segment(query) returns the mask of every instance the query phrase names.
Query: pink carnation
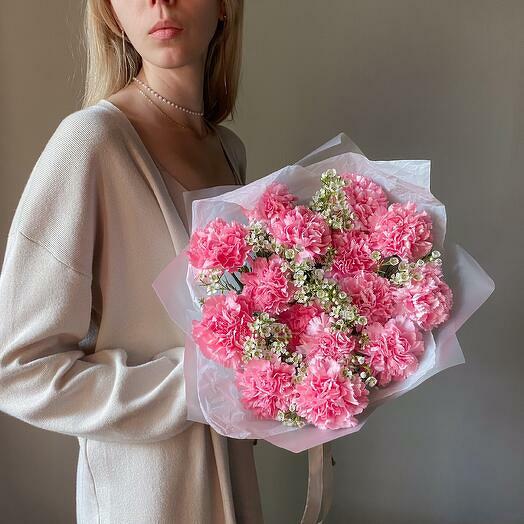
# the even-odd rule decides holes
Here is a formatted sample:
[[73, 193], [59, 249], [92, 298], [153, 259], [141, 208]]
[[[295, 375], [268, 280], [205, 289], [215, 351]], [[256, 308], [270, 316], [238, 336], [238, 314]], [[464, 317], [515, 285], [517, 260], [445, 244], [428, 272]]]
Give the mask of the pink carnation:
[[387, 211], [388, 200], [381, 186], [372, 181], [370, 178], [353, 173], [343, 173], [339, 176], [346, 180], [346, 185], [344, 191], [348, 203], [356, 215], [358, 220], [356, 226], [360, 229], [369, 230], [370, 226], [369, 221], [371, 216], [378, 212]]
[[216, 218], [208, 223], [204, 228], [197, 229], [191, 236], [187, 251], [187, 255], [190, 263], [194, 268], [203, 269], [210, 269], [214, 268], [233, 272], [243, 265], [247, 255], [251, 248], [246, 242], [247, 228], [243, 225], [234, 221], [230, 224], [226, 222], [221, 218]]
[[288, 210], [293, 208], [298, 197], [289, 192], [287, 186], [273, 181], [266, 189], [257, 202], [256, 206], [251, 210], [244, 210], [244, 214], [248, 219], [261, 221], [263, 222], [271, 220], [273, 217], [281, 215]]
[[422, 281], [413, 280], [404, 286], [396, 290], [395, 294], [398, 301], [394, 314], [406, 314], [424, 330], [430, 330], [448, 319], [453, 303], [453, 295], [451, 290], [448, 286], [442, 279], [442, 274], [441, 267], [433, 263], [427, 263], [419, 269], [422, 276]]
[[339, 281], [340, 288], [347, 293], [359, 310], [359, 314], [367, 317], [368, 323], [377, 322], [384, 323], [391, 318], [395, 305], [394, 289], [389, 280], [375, 273], [361, 270], [352, 275], [344, 278]]
[[377, 266], [376, 261], [371, 258], [372, 249], [369, 244], [369, 235], [365, 232], [354, 229], [338, 231], [332, 233], [333, 245], [337, 251], [333, 261], [332, 268], [326, 272], [326, 276], [333, 277], [341, 277], [349, 275], [360, 270], [374, 271]]
[[391, 318], [384, 326], [378, 323], [371, 323], [366, 330], [370, 340], [368, 344], [362, 346], [360, 350], [366, 357], [366, 363], [372, 367], [373, 375], [377, 378], [379, 386], [385, 386], [392, 380], [397, 381], [405, 379], [418, 369], [418, 357], [424, 352], [424, 343], [422, 334], [411, 320], [404, 316]]
[[331, 327], [334, 323], [334, 318], [331, 316], [322, 308], [318, 314], [312, 317], [307, 326], [305, 334], [304, 333], [303, 338], [310, 336], [319, 336], [323, 333], [326, 333], [330, 331]]
[[324, 331], [317, 334], [307, 334], [303, 336], [303, 342], [298, 349], [305, 357], [305, 362], [310, 362], [317, 357], [326, 358], [328, 357], [338, 362], [342, 362], [343, 359], [348, 357], [355, 351], [356, 345], [356, 338], [345, 332], [339, 330], [334, 332], [328, 331]]
[[294, 366], [282, 362], [277, 359], [273, 360], [259, 359], [251, 359], [246, 363], [243, 373], [236, 373], [236, 383], [239, 390], [242, 403], [249, 409], [254, 411], [261, 418], [276, 419], [279, 409], [284, 411], [288, 409], [289, 403], [294, 391], [292, 380], [294, 373]]
[[297, 288], [291, 283], [289, 270], [282, 272], [282, 260], [278, 255], [274, 254], [268, 258], [262, 257], [258, 257], [253, 260], [251, 272], [241, 274], [241, 280], [244, 285], [242, 294], [248, 297], [252, 300], [255, 310], [267, 312], [273, 314], [278, 314], [284, 310], [292, 299]]
[[307, 422], [321, 429], [337, 429], [357, 426], [358, 422], [355, 416], [363, 411], [367, 405], [369, 392], [358, 375], [354, 375], [350, 378], [343, 376], [341, 365], [334, 360], [329, 358], [316, 358], [310, 363], [306, 377], [296, 387], [296, 393], [295, 402], [297, 406], [297, 414], [305, 418]]
[[409, 202], [405, 204], [395, 203], [390, 205], [387, 211], [373, 216], [370, 220], [370, 224], [374, 229], [370, 236], [370, 243], [372, 248], [380, 251], [383, 256], [396, 255], [404, 259], [411, 261], [422, 257], [429, 253], [432, 247], [432, 237], [431, 233], [432, 223], [430, 216], [424, 211], [418, 212], [415, 203]]
[[275, 239], [288, 248], [298, 246], [303, 247], [297, 257], [297, 261], [299, 262], [309, 258], [317, 258], [325, 253], [331, 242], [330, 227], [323, 217], [319, 214], [302, 205], [298, 205], [280, 215], [273, 217], [268, 227]]
[[296, 347], [300, 344], [302, 335], [306, 331], [309, 321], [323, 310], [318, 303], [315, 302], [311, 305], [306, 305], [299, 303], [295, 303], [279, 314], [278, 321], [284, 323], [290, 328], [292, 335], [289, 345], [292, 347]]
[[243, 364], [242, 360], [244, 340], [252, 334], [247, 323], [255, 321], [252, 315], [253, 309], [251, 301], [247, 298], [232, 290], [225, 294], [208, 296], [203, 305], [203, 315], [200, 321], [192, 320], [192, 334], [201, 351], [206, 357], [219, 363], [225, 367], [237, 369]]

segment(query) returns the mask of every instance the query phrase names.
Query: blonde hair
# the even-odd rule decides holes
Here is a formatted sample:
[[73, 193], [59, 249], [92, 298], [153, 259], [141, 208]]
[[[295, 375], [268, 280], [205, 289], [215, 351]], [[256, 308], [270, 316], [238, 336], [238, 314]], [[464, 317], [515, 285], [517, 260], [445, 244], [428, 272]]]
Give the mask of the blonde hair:
[[[84, 16], [84, 35], [87, 60], [85, 86], [81, 104], [83, 108], [90, 106], [118, 91], [130, 83], [142, 66], [142, 58], [125, 35], [125, 57], [122, 48], [122, 39], [118, 23], [113, 14], [108, 0], [86, 0]], [[223, 0], [227, 19], [220, 22], [209, 45], [205, 64], [203, 96], [204, 102], [204, 119], [217, 125], [236, 111], [235, 104], [237, 96], [241, 64], [243, 13], [243, 0]]]

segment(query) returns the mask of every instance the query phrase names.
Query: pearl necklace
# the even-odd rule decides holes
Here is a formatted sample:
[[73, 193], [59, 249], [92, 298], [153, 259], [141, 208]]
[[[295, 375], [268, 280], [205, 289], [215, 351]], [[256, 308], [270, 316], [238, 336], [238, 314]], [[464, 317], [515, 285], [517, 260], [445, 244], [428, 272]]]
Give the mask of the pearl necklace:
[[[183, 125], [175, 120], [169, 115], [162, 110], [156, 103], [154, 103], [152, 99], [137, 86], [136, 86], [138, 90], [141, 94], [150, 104], [154, 106], [167, 118], [173, 123], [180, 127], [190, 130], [198, 139], [202, 139], [209, 134], [209, 128], [206, 129], [206, 134], [202, 137], [198, 135], [195, 131], [191, 129], [191, 127]], [[205, 122], [209, 127], [209, 125], [205, 120]]]
[[139, 83], [148, 90], [155, 96], [163, 102], [168, 104], [175, 108], [196, 116], [203, 116], [205, 112], [197, 112], [184, 107], [177, 104], [167, 99], [155, 91], [143, 82], [136, 77], [133, 77], [133, 81], [135, 81]]

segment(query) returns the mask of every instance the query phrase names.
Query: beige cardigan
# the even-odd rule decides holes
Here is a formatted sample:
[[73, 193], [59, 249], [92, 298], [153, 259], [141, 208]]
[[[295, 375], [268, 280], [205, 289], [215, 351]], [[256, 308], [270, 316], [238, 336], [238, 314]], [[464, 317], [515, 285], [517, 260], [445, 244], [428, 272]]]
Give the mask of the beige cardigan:
[[[179, 524], [261, 523], [262, 514], [253, 453], [253, 441], [224, 438], [206, 425], [187, 420], [183, 371], [184, 333], [169, 317], [151, 285], [159, 273], [187, 243], [188, 237], [160, 172], [128, 118], [115, 106], [104, 98], [95, 105], [74, 112], [62, 119], [34, 166], [20, 200], [10, 228], [0, 281], [0, 410], [34, 426], [79, 438], [79, 451], [77, 475], [77, 522], [81, 524]], [[216, 126], [227, 157], [241, 183], [245, 183], [246, 167], [245, 147], [240, 139], [229, 127]]]

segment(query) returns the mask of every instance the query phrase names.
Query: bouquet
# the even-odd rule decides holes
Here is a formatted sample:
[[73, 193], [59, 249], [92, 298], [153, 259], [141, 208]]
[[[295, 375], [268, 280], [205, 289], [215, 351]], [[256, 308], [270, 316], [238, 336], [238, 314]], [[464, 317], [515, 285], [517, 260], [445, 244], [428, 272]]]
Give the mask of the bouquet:
[[216, 218], [192, 233], [186, 254], [195, 279], [206, 291], [207, 297], [202, 300], [202, 319], [192, 321], [192, 336], [203, 355], [221, 366], [235, 370], [235, 381], [242, 404], [260, 418], [300, 427], [309, 424], [322, 429], [353, 428], [369, 402], [369, 393], [373, 387], [386, 387], [391, 381], [403, 381], [415, 372], [424, 349], [423, 331], [429, 331], [447, 320], [452, 304], [452, 293], [442, 276], [440, 252], [432, 249], [432, 219], [426, 211], [418, 211], [415, 202], [389, 204], [383, 189], [370, 178], [351, 172], [339, 174], [331, 167], [320, 175], [320, 188], [307, 204], [297, 204], [298, 199], [284, 184], [272, 182], [259, 197], [254, 208], [242, 210], [249, 224]]
[[[429, 160], [370, 161], [343, 132], [299, 161], [225, 194], [212, 188], [208, 196], [187, 202], [192, 211], [192, 233], [188, 244], [161, 273], [152, 285], [171, 317], [187, 333], [184, 366], [189, 419], [211, 425], [220, 434], [235, 438], [260, 438], [294, 452], [316, 449], [325, 460], [323, 444], [360, 429], [376, 407], [405, 393], [443, 369], [465, 361], [455, 333], [493, 291], [494, 283], [466, 251], [455, 244], [444, 246], [446, 223], [445, 206], [430, 193]], [[313, 473], [329, 475], [321, 459], [313, 469], [310, 452], [310, 487]]]

